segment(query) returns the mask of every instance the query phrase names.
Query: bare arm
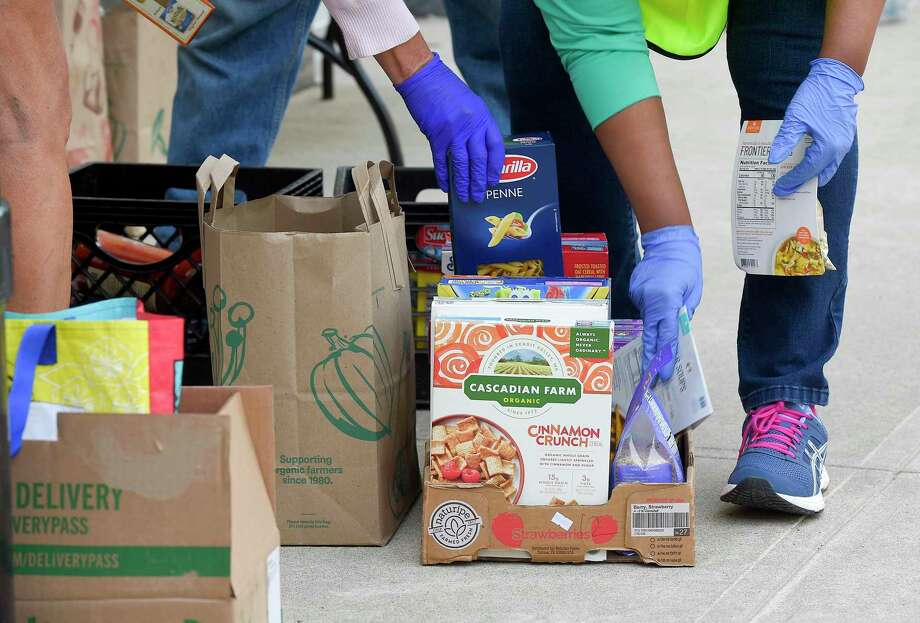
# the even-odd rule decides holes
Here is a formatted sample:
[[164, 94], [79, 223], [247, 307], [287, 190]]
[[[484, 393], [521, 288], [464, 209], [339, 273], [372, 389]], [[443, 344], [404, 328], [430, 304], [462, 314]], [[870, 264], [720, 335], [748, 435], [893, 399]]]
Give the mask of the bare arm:
[[432, 58], [432, 52], [419, 31], [407, 41], [390, 49], [375, 55], [377, 62], [390, 79], [393, 84], [399, 84], [408, 78]]
[[25, 312], [45, 312], [68, 307], [69, 302], [72, 223], [71, 193], [66, 158], [66, 147], [71, 113], [68, 85], [67, 65], [52, 3], [32, 0], [14, 0], [1, 3], [3, 18], [0, 22], [0, 192], [11, 206], [14, 281], [10, 309]]
[[824, 38], [820, 56], [824, 58], [833, 58], [846, 64], [861, 75], [864, 73], [873, 41], [885, 0], [828, 0], [827, 7]]
[[607, 119], [596, 128], [595, 133], [605, 152], [614, 167], [634, 210], [642, 233], [670, 225], [682, 225], [691, 224], [691, 218], [670, 145], [664, 111], [659, 97], [651, 97], [636, 103]]

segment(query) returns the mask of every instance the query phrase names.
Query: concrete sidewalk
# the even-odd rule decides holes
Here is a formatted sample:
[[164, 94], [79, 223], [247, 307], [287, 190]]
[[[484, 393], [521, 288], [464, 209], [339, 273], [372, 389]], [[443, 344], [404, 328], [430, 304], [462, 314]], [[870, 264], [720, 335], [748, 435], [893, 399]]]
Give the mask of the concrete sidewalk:
[[[698, 62], [682, 63], [655, 57], [678, 163], [703, 244], [706, 292], [694, 324], [717, 413], [697, 431], [697, 567], [690, 569], [665, 569], [628, 564], [565, 566], [489, 563], [430, 568], [419, 565], [420, 515], [417, 505], [391, 543], [385, 548], [285, 548], [282, 560], [285, 622], [336, 620], [527, 621], [602, 621], [894, 620], [915, 621], [920, 617], [920, 535], [915, 527], [920, 513], [920, 324], [916, 318], [920, 307], [920, 203], [920, 132], [916, 131], [915, 112], [920, 106], [920, 15], [911, 20], [881, 28], [866, 77], [866, 91], [860, 98], [860, 189], [851, 234], [849, 287], [845, 328], [838, 354], [826, 370], [832, 385], [832, 403], [823, 413], [832, 435], [828, 463], [832, 481], [825, 512], [814, 518], [800, 518], [749, 511], [719, 502], [718, 494], [735, 462], [742, 418], [736, 390], [735, 334], [743, 275], [732, 264], [728, 202], [732, 157], [737, 138], [738, 108], [721, 48]], [[340, 73], [336, 99], [319, 103], [317, 88], [301, 94], [293, 100], [272, 159], [273, 164], [325, 166], [329, 190], [336, 165], [385, 156], [380, 134], [356, 88]], [[368, 64], [397, 122], [409, 164], [429, 164], [428, 147], [380, 71]], [[445, 22], [425, 20], [422, 28], [434, 48], [450, 50]], [[428, 435], [424, 413], [419, 422], [420, 435]]]

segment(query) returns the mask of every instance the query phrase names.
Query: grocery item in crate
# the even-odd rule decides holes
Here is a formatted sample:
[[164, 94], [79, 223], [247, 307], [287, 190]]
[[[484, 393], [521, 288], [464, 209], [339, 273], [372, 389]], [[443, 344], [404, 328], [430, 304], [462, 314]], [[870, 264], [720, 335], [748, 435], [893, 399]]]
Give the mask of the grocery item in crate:
[[452, 244], [449, 244], [442, 249], [441, 270], [442, 274], [446, 276], [455, 275], [455, 266], [453, 256]]
[[450, 194], [450, 209], [453, 254], [457, 274], [500, 276], [559, 276], [563, 275], [558, 196], [554, 146], [548, 133], [507, 137], [505, 143], [506, 154], [499, 185], [487, 190], [485, 200], [480, 204], [460, 202], [455, 193]]
[[416, 339], [416, 350], [427, 351], [430, 311], [437, 285], [440, 279], [440, 273], [423, 270], [417, 270], [410, 274], [415, 297], [413, 314], [414, 332]]
[[781, 198], [773, 193], [774, 182], [800, 163], [813, 140], [807, 134], [784, 162], [775, 165], [768, 162], [772, 144], [782, 122], [778, 120], [747, 120], [742, 127], [734, 167], [732, 202], [733, 251], [736, 265], [748, 274], [787, 276], [821, 275], [827, 270], [836, 270], [828, 255], [828, 246], [823, 219], [823, 210], [817, 198], [817, 177], [807, 181], [793, 194]]
[[609, 277], [609, 261], [608, 246], [606, 235], [602, 233], [562, 233], [563, 274], [567, 277], [595, 277], [604, 278]]
[[610, 296], [609, 279], [574, 279], [537, 277], [533, 278], [498, 277], [494, 278], [466, 277], [441, 278], [437, 292], [439, 297], [472, 299], [476, 298], [499, 299], [566, 299], [587, 300], [596, 299], [605, 300]]
[[666, 413], [654, 390], [653, 385], [660, 369], [672, 360], [676, 343], [664, 347], [652, 360], [635, 390], [626, 417], [625, 425], [619, 440], [614, 461], [611, 467], [611, 482], [613, 486], [629, 482], [662, 483], [684, 483], [684, 472], [677, 445]]
[[415, 237], [416, 246], [419, 252], [424, 256], [440, 262], [443, 249], [450, 246], [451, 242], [450, 235], [450, 226], [445, 223], [431, 223], [420, 227], [417, 231]]
[[[712, 404], [686, 308], [682, 308], [679, 315], [679, 331], [674, 374], [667, 381], [659, 380], [655, 391], [665, 410], [669, 414], [675, 434], [698, 425], [713, 412]], [[613, 398], [615, 412], [625, 415], [635, 388], [642, 378], [642, 325], [640, 320], [625, 321], [616, 319], [614, 340], [615, 360], [615, 378]]]
[[214, 5], [207, 0], [125, 0], [126, 3], [181, 44], [186, 45], [197, 35], [198, 31], [214, 10]]
[[433, 320], [430, 477], [436, 483], [476, 483], [476, 475], [463, 470], [479, 471], [479, 481], [501, 488], [506, 499], [518, 504], [603, 504], [608, 494], [612, 359], [612, 323], [608, 321], [550, 324], [528, 321], [518, 316], [504, 320], [460, 319]]

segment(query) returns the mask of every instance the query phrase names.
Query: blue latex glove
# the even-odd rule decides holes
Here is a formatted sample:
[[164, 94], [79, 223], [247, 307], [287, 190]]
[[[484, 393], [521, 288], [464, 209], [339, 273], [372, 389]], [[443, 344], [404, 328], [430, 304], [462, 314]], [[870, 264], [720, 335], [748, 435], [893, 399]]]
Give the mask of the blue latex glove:
[[843, 159], [851, 149], [856, 133], [857, 104], [854, 97], [863, 90], [864, 84], [860, 76], [846, 64], [831, 58], [818, 58], [811, 62], [811, 70], [797, 90], [786, 111], [782, 125], [773, 143], [769, 158], [770, 163], [777, 164], [788, 158], [805, 133], [812, 135], [813, 141], [799, 164], [775, 183], [774, 193], [779, 196], [785, 196], [793, 193], [805, 182], [818, 175], [818, 186], [826, 185], [834, 175]]
[[471, 199], [478, 204], [484, 200], [486, 188], [498, 183], [504, 159], [504, 143], [500, 130], [482, 99], [475, 95], [463, 81], [447, 67], [436, 52], [432, 59], [409, 78], [395, 87], [404, 100], [411, 115], [430, 144], [437, 181], [443, 191], [448, 192], [448, 151], [453, 172], [455, 190], [459, 199], [465, 203]]
[[[686, 306], [691, 319], [702, 297], [702, 267], [699, 240], [691, 225], [677, 225], [664, 227], [643, 234], [641, 239], [644, 255], [632, 273], [628, 295], [641, 313], [643, 321], [643, 369], [647, 369], [650, 362], [661, 349], [678, 338], [678, 317], [681, 306]], [[660, 376], [666, 380], [673, 374], [674, 364], [673, 360], [661, 368]]]

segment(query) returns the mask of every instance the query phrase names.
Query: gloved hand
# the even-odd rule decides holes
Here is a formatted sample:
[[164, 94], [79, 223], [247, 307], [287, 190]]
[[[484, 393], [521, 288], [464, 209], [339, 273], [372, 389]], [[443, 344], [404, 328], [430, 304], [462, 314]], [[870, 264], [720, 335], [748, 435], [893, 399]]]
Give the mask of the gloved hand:
[[[681, 306], [686, 306], [691, 317], [700, 302], [702, 294], [702, 270], [699, 240], [691, 225], [678, 225], [663, 227], [643, 234], [640, 240], [645, 254], [632, 273], [628, 295], [641, 313], [643, 321], [643, 369], [647, 368], [652, 359], [662, 347], [678, 339], [678, 317]], [[660, 375], [665, 381], [673, 375], [674, 365], [673, 360], [662, 368]]]
[[475, 95], [463, 81], [447, 67], [436, 52], [432, 59], [414, 74], [395, 87], [404, 100], [411, 115], [430, 144], [437, 181], [443, 191], [448, 192], [448, 151], [451, 158], [455, 190], [460, 201], [467, 202], [470, 198], [478, 204], [484, 200], [486, 187], [498, 184], [504, 160], [504, 143], [500, 130], [482, 99]]
[[818, 175], [819, 187], [827, 184], [852, 146], [856, 132], [857, 105], [854, 97], [863, 90], [864, 84], [860, 76], [846, 64], [831, 58], [818, 58], [811, 62], [811, 70], [797, 90], [786, 111], [782, 125], [774, 141], [769, 157], [769, 163], [777, 164], [788, 158], [804, 134], [811, 134], [813, 142], [800, 163], [775, 183], [774, 193], [779, 196], [785, 196], [793, 193], [805, 182]]

